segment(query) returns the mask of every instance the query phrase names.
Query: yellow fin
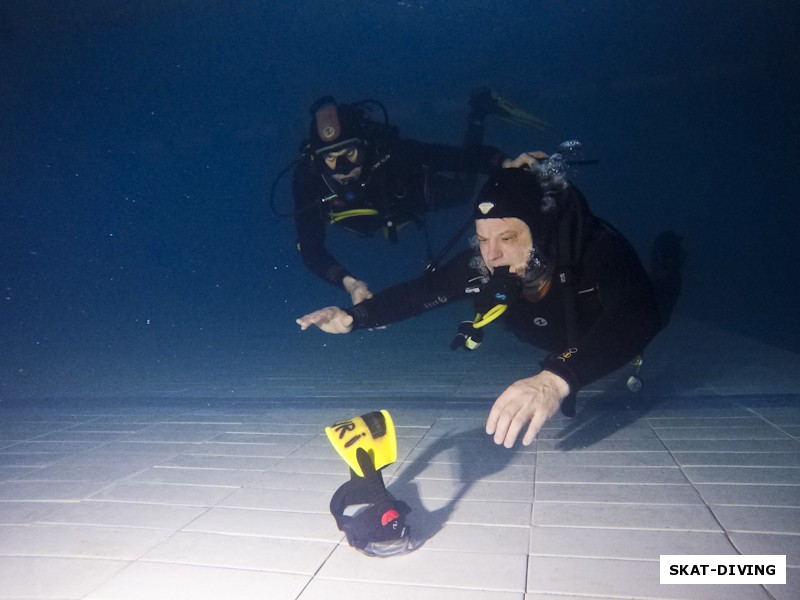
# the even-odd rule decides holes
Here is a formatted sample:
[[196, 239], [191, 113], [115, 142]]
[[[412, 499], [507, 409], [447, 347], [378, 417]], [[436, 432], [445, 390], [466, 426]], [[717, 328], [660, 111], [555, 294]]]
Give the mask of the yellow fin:
[[364, 476], [356, 456], [357, 449], [361, 448], [365, 450], [374, 464], [376, 470], [395, 462], [397, 457], [397, 444], [394, 424], [392, 418], [387, 410], [380, 410], [335, 423], [325, 428], [325, 432], [334, 449], [353, 471], [360, 477]]

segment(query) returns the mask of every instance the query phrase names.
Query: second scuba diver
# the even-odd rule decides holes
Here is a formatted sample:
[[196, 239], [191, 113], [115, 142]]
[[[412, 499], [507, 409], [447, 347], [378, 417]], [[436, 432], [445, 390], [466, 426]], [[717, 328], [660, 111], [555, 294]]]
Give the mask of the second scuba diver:
[[[518, 109], [486, 88], [481, 88], [472, 95], [468, 129], [463, 147], [425, 143], [401, 138], [395, 128], [368, 118], [370, 100], [354, 104], [339, 104], [330, 96], [320, 98], [311, 107], [312, 121], [304, 152], [294, 171], [292, 185], [297, 244], [305, 266], [322, 279], [347, 291], [354, 305], [372, 296], [369, 285], [330, 253], [326, 246], [326, 226], [336, 223], [365, 237], [382, 230], [390, 242], [396, 241], [398, 228], [410, 222], [424, 225], [423, 216], [426, 211], [470, 202], [477, 174], [491, 174], [502, 168], [532, 165], [534, 155], [525, 153], [512, 160], [495, 147], [483, 145], [484, 119], [489, 113], [528, 126], [543, 128], [545, 123]], [[464, 173], [461, 179], [446, 177], [442, 173]]]

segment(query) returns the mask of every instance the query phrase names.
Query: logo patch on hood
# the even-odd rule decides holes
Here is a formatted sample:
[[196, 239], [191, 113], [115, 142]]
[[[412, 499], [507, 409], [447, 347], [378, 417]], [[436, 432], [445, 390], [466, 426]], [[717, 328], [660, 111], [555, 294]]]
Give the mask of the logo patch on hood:
[[495, 204], [491, 202], [481, 202], [478, 206], [479, 211], [484, 215], [488, 214], [493, 208], [494, 208]]

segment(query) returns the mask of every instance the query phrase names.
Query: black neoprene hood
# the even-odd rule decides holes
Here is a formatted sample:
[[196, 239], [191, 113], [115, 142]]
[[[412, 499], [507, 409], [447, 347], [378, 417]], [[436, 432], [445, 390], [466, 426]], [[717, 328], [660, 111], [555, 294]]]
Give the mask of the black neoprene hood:
[[533, 240], [539, 245], [547, 248], [552, 238], [552, 232], [558, 217], [558, 208], [556, 200], [552, 196], [544, 194], [539, 174], [525, 169], [508, 168], [500, 170], [488, 180], [478, 194], [473, 210], [473, 219], [508, 218], [514, 217], [523, 221], [530, 229]]

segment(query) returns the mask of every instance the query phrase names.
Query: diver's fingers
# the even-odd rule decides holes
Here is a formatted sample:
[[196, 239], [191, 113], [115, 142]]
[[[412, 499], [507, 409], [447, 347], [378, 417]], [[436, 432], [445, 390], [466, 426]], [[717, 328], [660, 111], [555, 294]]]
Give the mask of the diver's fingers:
[[529, 446], [534, 440], [542, 428], [548, 417], [545, 411], [540, 409], [535, 412], [532, 419], [522, 440], [523, 446]]
[[487, 421], [485, 430], [488, 435], [494, 435], [497, 430], [499, 420], [501, 416], [505, 402], [504, 399], [504, 395], [497, 398], [490, 411]]
[[528, 420], [522, 406], [517, 406], [517, 410], [511, 419], [504, 439], [503, 440], [503, 445], [507, 448], [512, 448], [520, 432], [527, 422]]
[[301, 330], [305, 330], [313, 325], [317, 325], [321, 318], [323, 313], [328, 309], [320, 309], [297, 319], [296, 318], [296, 323], [301, 326]]
[[355, 305], [365, 300], [372, 298], [373, 294], [365, 284], [361, 284], [363, 285], [356, 286], [351, 294], [351, 298], [353, 305]]
[[509, 168], [532, 167], [539, 160], [544, 160], [549, 158], [547, 154], [541, 151], [534, 151], [532, 152], [524, 152], [513, 159], [505, 158], [501, 166], [504, 168]]
[[[512, 387], [510, 387], [496, 400], [491, 410], [487, 421], [486, 430], [489, 435], [493, 435], [493, 440], [496, 445], [504, 444], [508, 437], [516, 416], [520, 409], [520, 405]], [[516, 438], [516, 432], [513, 437]]]
[[543, 371], [538, 374], [512, 383], [497, 399], [491, 410], [487, 421], [486, 430], [488, 434], [493, 435], [495, 443], [511, 448], [525, 425], [530, 421], [522, 441], [523, 445], [531, 444], [547, 420], [558, 411], [562, 401], [569, 393], [569, 385], [563, 378], [549, 371]]
[[352, 329], [353, 317], [343, 310], [337, 307], [329, 307], [331, 308], [325, 309], [326, 313], [322, 319], [316, 324], [321, 330], [327, 333], [338, 334], [349, 333]]
[[[305, 330], [314, 325], [324, 330], [328, 327], [335, 324], [336, 319], [341, 318], [341, 314], [347, 315], [337, 307], [327, 307], [308, 314], [296, 320], [297, 324], [301, 326], [301, 330]], [[352, 324], [352, 316], [351, 321]]]
[[352, 316], [344, 311], [340, 311], [336, 321], [336, 326], [335, 330], [325, 330], [331, 333], [348, 333], [352, 330], [353, 320], [354, 320]]
[[535, 162], [535, 158], [529, 153], [524, 152], [513, 159], [507, 158], [503, 160], [502, 164], [502, 168], [519, 168], [525, 166], [531, 167]]
[[309, 317], [307, 314], [306, 316], [299, 318], [296, 319], [296, 323], [301, 326], [301, 331], [303, 331], [307, 329], [311, 324], [311, 323], [308, 318]]

